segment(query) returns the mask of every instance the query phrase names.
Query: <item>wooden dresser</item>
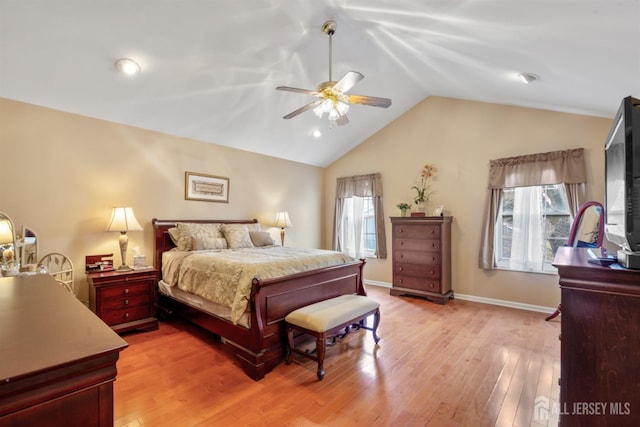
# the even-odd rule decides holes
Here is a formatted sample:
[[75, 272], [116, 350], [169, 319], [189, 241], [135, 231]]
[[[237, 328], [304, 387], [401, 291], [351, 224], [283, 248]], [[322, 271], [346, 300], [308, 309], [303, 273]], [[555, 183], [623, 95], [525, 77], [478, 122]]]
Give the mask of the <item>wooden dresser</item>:
[[155, 290], [158, 280], [158, 269], [149, 268], [142, 270], [133, 270], [125, 272], [112, 271], [108, 272], [88, 273], [90, 307], [101, 319], [115, 331], [120, 333], [136, 329], [151, 330], [158, 329], [158, 323], [155, 317]]
[[560, 427], [575, 426], [622, 427], [640, 425], [640, 270], [623, 269], [616, 264], [612, 267], [603, 267], [588, 263], [589, 255], [588, 249], [582, 248], [560, 247], [553, 263], [559, 270], [561, 293], [561, 338], [560, 397]]
[[100, 319], [49, 275], [0, 277], [0, 426], [113, 426], [113, 382], [116, 377], [116, 364], [120, 352], [128, 344], [108, 327]]
[[392, 228], [393, 280], [390, 295], [399, 295], [406, 294], [423, 297], [444, 305], [453, 295], [451, 279], [451, 229], [452, 217], [391, 217]]

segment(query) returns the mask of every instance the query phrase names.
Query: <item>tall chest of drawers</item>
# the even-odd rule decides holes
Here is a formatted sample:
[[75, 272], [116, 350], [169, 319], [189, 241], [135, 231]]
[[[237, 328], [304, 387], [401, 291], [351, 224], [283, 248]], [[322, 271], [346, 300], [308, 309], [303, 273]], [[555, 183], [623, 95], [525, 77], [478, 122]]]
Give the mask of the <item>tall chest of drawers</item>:
[[87, 277], [89, 284], [90, 308], [108, 325], [115, 331], [119, 333], [136, 329], [153, 330], [158, 328], [157, 320], [154, 316], [155, 312], [155, 289], [158, 279], [158, 269], [146, 269], [123, 272], [116, 271], [97, 273], [88, 273]]
[[437, 303], [444, 304], [453, 296], [451, 273], [451, 229], [452, 217], [391, 217], [392, 229], [393, 281], [390, 295], [401, 295], [405, 294], [423, 297]]

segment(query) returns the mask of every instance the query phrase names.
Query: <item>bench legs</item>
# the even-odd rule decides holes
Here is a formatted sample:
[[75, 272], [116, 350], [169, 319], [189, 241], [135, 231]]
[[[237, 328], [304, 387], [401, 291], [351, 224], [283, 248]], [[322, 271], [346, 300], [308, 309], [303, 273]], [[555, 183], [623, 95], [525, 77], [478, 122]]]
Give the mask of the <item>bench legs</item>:
[[[340, 330], [346, 328], [346, 332], [343, 336], [347, 334], [352, 324], [357, 324], [361, 329], [371, 330], [375, 343], [379, 342], [380, 338], [377, 334], [377, 330], [380, 320], [380, 312], [378, 308], [372, 313], [368, 313], [361, 318], [353, 320], [349, 322], [331, 330], [323, 332], [312, 331], [292, 324], [287, 324], [288, 352], [284, 362], [288, 365], [292, 362], [292, 357], [294, 352], [306, 357], [317, 362], [317, 376], [318, 380], [322, 380], [325, 376], [324, 363], [326, 347], [326, 339], [334, 335]], [[309, 351], [303, 351], [295, 348], [294, 343], [294, 329], [315, 337], [316, 343], [315, 356]], [[366, 317], [372, 314], [374, 317], [373, 326], [369, 327], [365, 326]]]

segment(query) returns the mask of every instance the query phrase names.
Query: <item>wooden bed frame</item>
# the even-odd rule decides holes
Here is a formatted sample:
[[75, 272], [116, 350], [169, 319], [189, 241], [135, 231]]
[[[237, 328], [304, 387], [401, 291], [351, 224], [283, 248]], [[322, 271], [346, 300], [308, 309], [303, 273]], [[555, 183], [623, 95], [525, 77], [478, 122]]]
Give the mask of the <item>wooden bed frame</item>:
[[[261, 379], [286, 357], [287, 340], [284, 317], [293, 310], [323, 300], [346, 294], [367, 295], [361, 278], [365, 260], [360, 260], [337, 266], [324, 268], [268, 280], [253, 279], [249, 306], [251, 327], [248, 329], [207, 313], [157, 292], [157, 304], [160, 312], [174, 314], [191, 322], [221, 337], [223, 345], [240, 363], [246, 374], [255, 380]], [[179, 222], [200, 223], [255, 224], [258, 220], [165, 220], [153, 219], [154, 236], [154, 266], [162, 271], [162, 253], [175, 247], [167, 230]]]

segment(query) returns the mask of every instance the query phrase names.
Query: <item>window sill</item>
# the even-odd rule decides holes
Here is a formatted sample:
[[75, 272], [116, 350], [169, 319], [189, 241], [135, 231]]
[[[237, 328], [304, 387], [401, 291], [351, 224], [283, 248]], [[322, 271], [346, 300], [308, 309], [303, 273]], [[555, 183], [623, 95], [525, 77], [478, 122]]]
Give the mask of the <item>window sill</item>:
[[556, 269], [552, 270], [540, 271], [526, 270], [522, 270], [514, 269], [503, 266], [496, 266], [495, 270], [510, 271], [508, 272], [525, 273], [537, 274], [550, 275], [555, 275], [557, 276], [558, 274]]

